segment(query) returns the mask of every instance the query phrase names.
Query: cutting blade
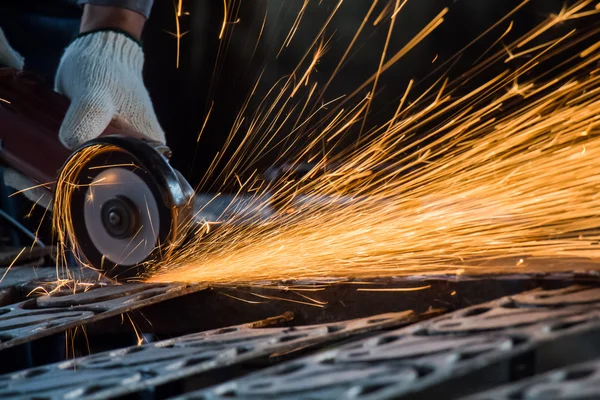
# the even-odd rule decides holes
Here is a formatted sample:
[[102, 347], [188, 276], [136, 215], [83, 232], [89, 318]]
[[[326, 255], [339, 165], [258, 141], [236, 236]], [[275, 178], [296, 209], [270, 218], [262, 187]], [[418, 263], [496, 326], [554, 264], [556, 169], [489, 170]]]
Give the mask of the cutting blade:
[[111, 263], [123, 266], [132, 266], [146, 261], [158, 244], [158, 232], [160, 228], [160, 219], [157, 202], [148, 184], [132, 171], [124, 168], [108, 168], [97, 175], [88, 188], [84, 205], [83, 214], [88, 235], [96, 248]]
[[97, 269], [112, 277], [124, 279], [141, 276], [158, 261], [163, 260], [184, 240], [191, 216], [194, 193], [185, 179], [169, 165], [164, 145], [150, 143], [128, 137], [106, 136], [89, 143], [74, 153], [61, 172], [56, 186], [55, 199], [59, 203], [54, 206], [55, 227], [64, 231], [74, 251], [84, 263]]

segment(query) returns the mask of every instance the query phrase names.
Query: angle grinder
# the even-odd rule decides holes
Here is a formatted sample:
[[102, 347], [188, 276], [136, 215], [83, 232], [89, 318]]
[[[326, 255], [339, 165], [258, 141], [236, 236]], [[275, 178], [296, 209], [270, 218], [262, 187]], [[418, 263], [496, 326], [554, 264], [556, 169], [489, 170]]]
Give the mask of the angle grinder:
[[[67, 98], [55, 92], [33, 74], [8, 68], [0, 68], [0, 159], [4, 164], [35, 182], [46, 185], [54, 197], [53, 213], [55, 218], [58, 213], [68, 216], [70, 246], [91, 266], [110, 276], [122, 278], [135, 276], [143, 272], [144, 265], [151, 261], [157, 260], [176, 244], [185, 233], [184, 226], [190, 222], [193, 213], [194, 191], [180, 173], [169, 165], [170, 149], [163, 144], [146, 140], [141, 133], [128, 131], [112, 124], [96, 139], [85, 144], [74, 152], [69, 151], [59, 142], [58, 131], [70, 103]], [[60, 186], [68, 185], [69, 190], [55, 191]]]

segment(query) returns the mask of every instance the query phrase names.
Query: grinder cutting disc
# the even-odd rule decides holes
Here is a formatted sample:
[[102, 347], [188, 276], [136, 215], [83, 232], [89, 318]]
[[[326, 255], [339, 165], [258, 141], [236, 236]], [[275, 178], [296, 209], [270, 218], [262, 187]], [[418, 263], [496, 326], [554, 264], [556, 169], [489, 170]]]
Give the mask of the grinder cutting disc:
[[169, 165], [166, 155], [168, 148], [159, 144], [122, 136], [106, 136], [88, 143], [74, 153], [61, 172], [58, 183], [68, 175], [74, 188], [70, 193], [66, 202], [71, 220], [69, 236], [74, 246], [84, 257], [90, 265], [101, 270], [108, 275], [120, 278], [136, 276], [144, 272], [145, 263], [159, 260], [179, 237], [183, 225], [190, 215], [190, 200], [193, 195], [192, 189], [182, 176]]

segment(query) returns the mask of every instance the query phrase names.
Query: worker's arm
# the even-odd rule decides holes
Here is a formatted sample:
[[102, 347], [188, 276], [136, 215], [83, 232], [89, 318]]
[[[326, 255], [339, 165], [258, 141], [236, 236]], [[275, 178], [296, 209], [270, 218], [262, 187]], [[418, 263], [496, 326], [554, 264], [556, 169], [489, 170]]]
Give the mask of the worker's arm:
[[149, 17], [150, 11], [152, 7], [154, 0], [78, 0], [78, 4], [86, 4], [90, 5], [103, 6], [116, 7], [133, 11], [147, 18]]
[[85, 6], [80, 28], [80, 32], [83, 33], [104, 29], [112, 29], [126, 32], [139, 41], [146, 21], [146, 16], [135, 11], [121, 7], [111, 6], [103, 6], [89, 4]]
[[23, 69], [24, 63], [24, 58], [17, 52], [11, 47], [2, 29], [0, 27], [0, 66], [14, 68], [19, 70]]
[[55, 81], [56, 90], [70, 98], [71, 104], [60, 130], [60, 139], [65, 146], [72, 149], [100, 135], [112, 120], [122, 126], [143, 134], [151, 139], [165, 143], [165, 135], [159, 124], [142, 78], [144, 55], [139, 39], [152, 3], [150, 0], [88, 0], [80, 3], [85, 3], [80, 35], [67, 47], [59, 65]]

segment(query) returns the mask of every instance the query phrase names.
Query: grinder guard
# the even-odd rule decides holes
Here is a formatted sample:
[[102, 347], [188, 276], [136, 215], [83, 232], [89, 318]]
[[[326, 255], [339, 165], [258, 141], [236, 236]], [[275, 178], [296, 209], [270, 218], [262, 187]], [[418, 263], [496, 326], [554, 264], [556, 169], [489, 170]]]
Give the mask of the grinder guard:
[[[113, 135], [99, 138], [88, 142], [74, 153], [66, 165], [85, 149], [94, 146], [99, 148], [83, 165], [79, 165], [76, 187], [70, 196], [68, 207], [74, 212], [80, 211], [78, 216], [72, 218], [72, 236], [77, 238], [78, 249], [92, 266], [98, 267], [112, 276], [129, 277], [141, 274], [144, 262], [166, 256], [178, 239], [185, 223], [191, 219], [190, 201], [193, 197], [193, 191], [189, 185], [169, 164], [165, 154], [169, 150], [160, 143]], [[63, 174], [70, 171], [62, 171], [58, 182], [64, 181]]]

